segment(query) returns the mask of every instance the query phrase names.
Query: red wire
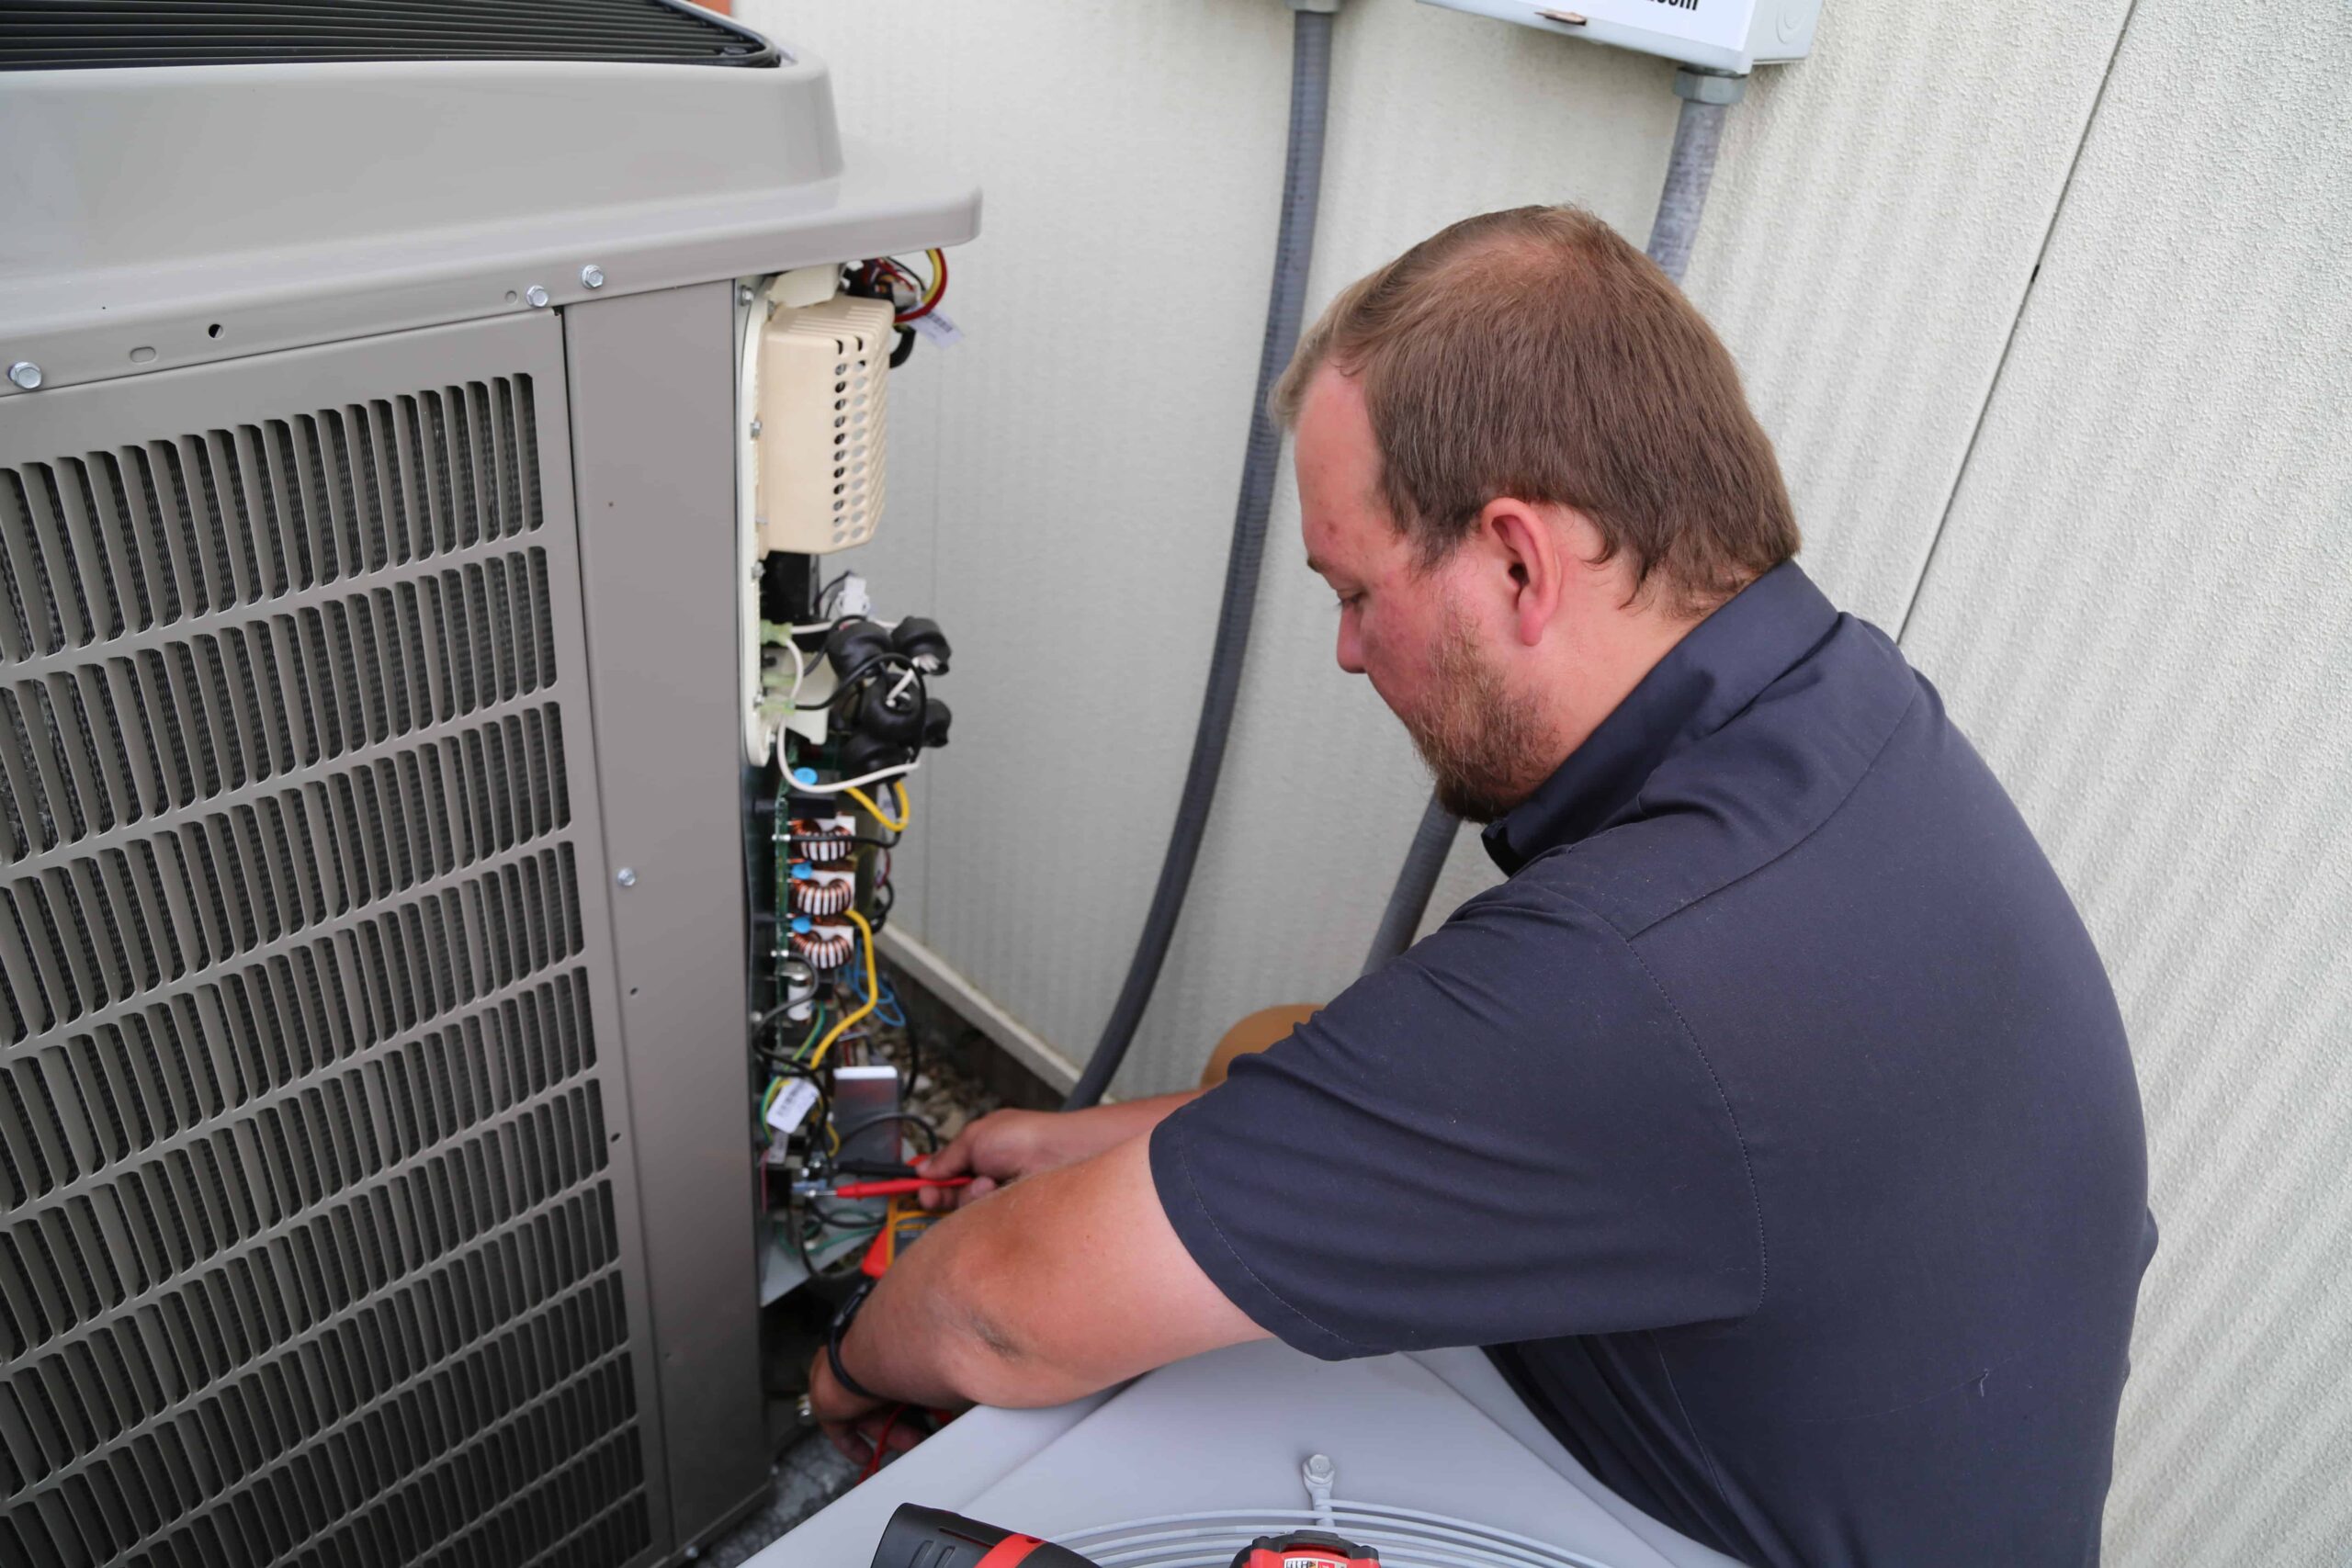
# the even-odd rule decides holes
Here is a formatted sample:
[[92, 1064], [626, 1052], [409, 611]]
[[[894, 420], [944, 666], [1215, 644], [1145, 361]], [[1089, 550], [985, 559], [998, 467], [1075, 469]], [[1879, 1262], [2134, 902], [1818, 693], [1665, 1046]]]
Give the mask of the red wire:
[[893, 1408], [881, 1431], [874, 1442], [873, 1450], [859, 1478], [861, 1482], [871, 1478], [877, 1473], [887, 1450], [888, 1441], [900, 1417], [908, 1407], [902, 1404]]
[[934, 262], [936, 275], [927, 297], [914, 309], [895, 317], [896, 323], [904, 324], [933, 312], [944, 295], [948, 276], [946, 258], [944, 251], [937, 253]]

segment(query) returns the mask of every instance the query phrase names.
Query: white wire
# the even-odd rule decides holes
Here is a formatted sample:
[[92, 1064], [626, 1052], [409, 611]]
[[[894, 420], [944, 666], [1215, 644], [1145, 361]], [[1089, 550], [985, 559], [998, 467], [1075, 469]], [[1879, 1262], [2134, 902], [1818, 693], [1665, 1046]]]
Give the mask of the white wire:
[[806, 664], [797, 644], [787, 639], [783, 645], [789, 652], [793, 661], [795, 671], [789, 698], [792, 705], [797, 710], [807, 672]]
[[[785, 767], [790, 791], [802, 795], [823, 795], [837, 794], [850, 789], [905, 776], [918, 770], [920, 760], [905, 764], [884, 769], [855, 778], [823, 784], [806, 784], [794, 777], [791, 770], [779, 754], [779, 763]], [[783, 741], [779, 736], [779, 750]]]
[[[840, 624], [840, 617], [827, 620], [790, 626], [787, 629], [793, 634], [797, 635], [818, 632], [828, 632]], [[899, 623], [897, 619], [885, 620], [864, 617], [872, 620], [872, 624], [884, 629], [894, 629]]]

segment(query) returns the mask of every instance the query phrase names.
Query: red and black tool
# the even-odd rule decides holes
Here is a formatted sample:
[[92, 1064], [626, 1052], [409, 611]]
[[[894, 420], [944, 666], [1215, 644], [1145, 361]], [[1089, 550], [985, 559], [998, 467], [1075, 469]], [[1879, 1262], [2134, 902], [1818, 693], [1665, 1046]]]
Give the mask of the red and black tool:
[[1377, 1549], [1358, 1546], [1337, 1536], [1320, 1531], [1295, 1531], [1281, 1535], [1259, 1537], [1236, 1555], [1231, 1568], [1379, 1568]]
[[[906, 1503], [895, 1511], [877, 1546], [870, 1568], [1097, 1568], [1089, 1558], [1042, 1539], [976, 1521], [947, 1511]], [[1257, 1538], [1236, 1554], [1231, 1568], [1379, 1568], [1378, 1551], [1321, 1531], [1297, 1531]]]
[[905, 1503], [895, 1511], [882, 1535], [872, 1562], [872, 1568], [1096, 1568], [1090, 1559], [1042, 1539], [992, 1526], [944, 1510]]

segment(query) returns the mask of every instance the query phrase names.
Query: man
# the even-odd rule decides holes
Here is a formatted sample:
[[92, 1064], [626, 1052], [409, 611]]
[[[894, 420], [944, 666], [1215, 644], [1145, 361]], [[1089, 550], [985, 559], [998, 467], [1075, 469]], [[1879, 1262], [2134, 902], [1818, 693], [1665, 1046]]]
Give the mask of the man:
[[[1509, 878], [1214, 1089], [1057, 1117], [1001, 1113], [967, 1131], [924, 1173], [978, 1175], [966, 1205], [904, 1258], [842, 1337], [840, 1365], [870, 1394], [932, 1404], [1057, 1403], [1194, 1352], [1270, 1334], [1320, 1358], [1478, 1344], [1565, 1444], [1606, 1484], [1686, 1534], [1756, 1565], [2093, 1563], [2136, 1292], [2153, 1246], [2140, 1108], [2123, 1032], [2101, 964], [2070, 902], [2005, 794], [1885, 636], [1834, 610], [1792, 561], [1798, 536], [1775, 461], [1719, 342], [1665, 277], [1601, 223], [1574, 209], [1526, 209], [1457, 223], [1347, 290], [1306, 337], [1277, 396], [1295, 437], [1307, 558], [1339, 597], [1338, 661], [1371, 680]], [[812, 1402], [835, 1422], [872, 1409], [818, 1359]]]

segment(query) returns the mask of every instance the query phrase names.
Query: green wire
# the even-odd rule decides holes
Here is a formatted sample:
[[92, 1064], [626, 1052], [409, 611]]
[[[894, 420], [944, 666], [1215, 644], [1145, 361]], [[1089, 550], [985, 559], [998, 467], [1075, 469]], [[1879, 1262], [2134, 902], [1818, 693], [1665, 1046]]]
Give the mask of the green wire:
[[794, 1060], [797, 1061], [805, 1057], [820, 1037], [825, 1025], [827, 1009], [824, 1004], [819, 1004], [813, 1015], [811, 1027], [795, 1054]]

